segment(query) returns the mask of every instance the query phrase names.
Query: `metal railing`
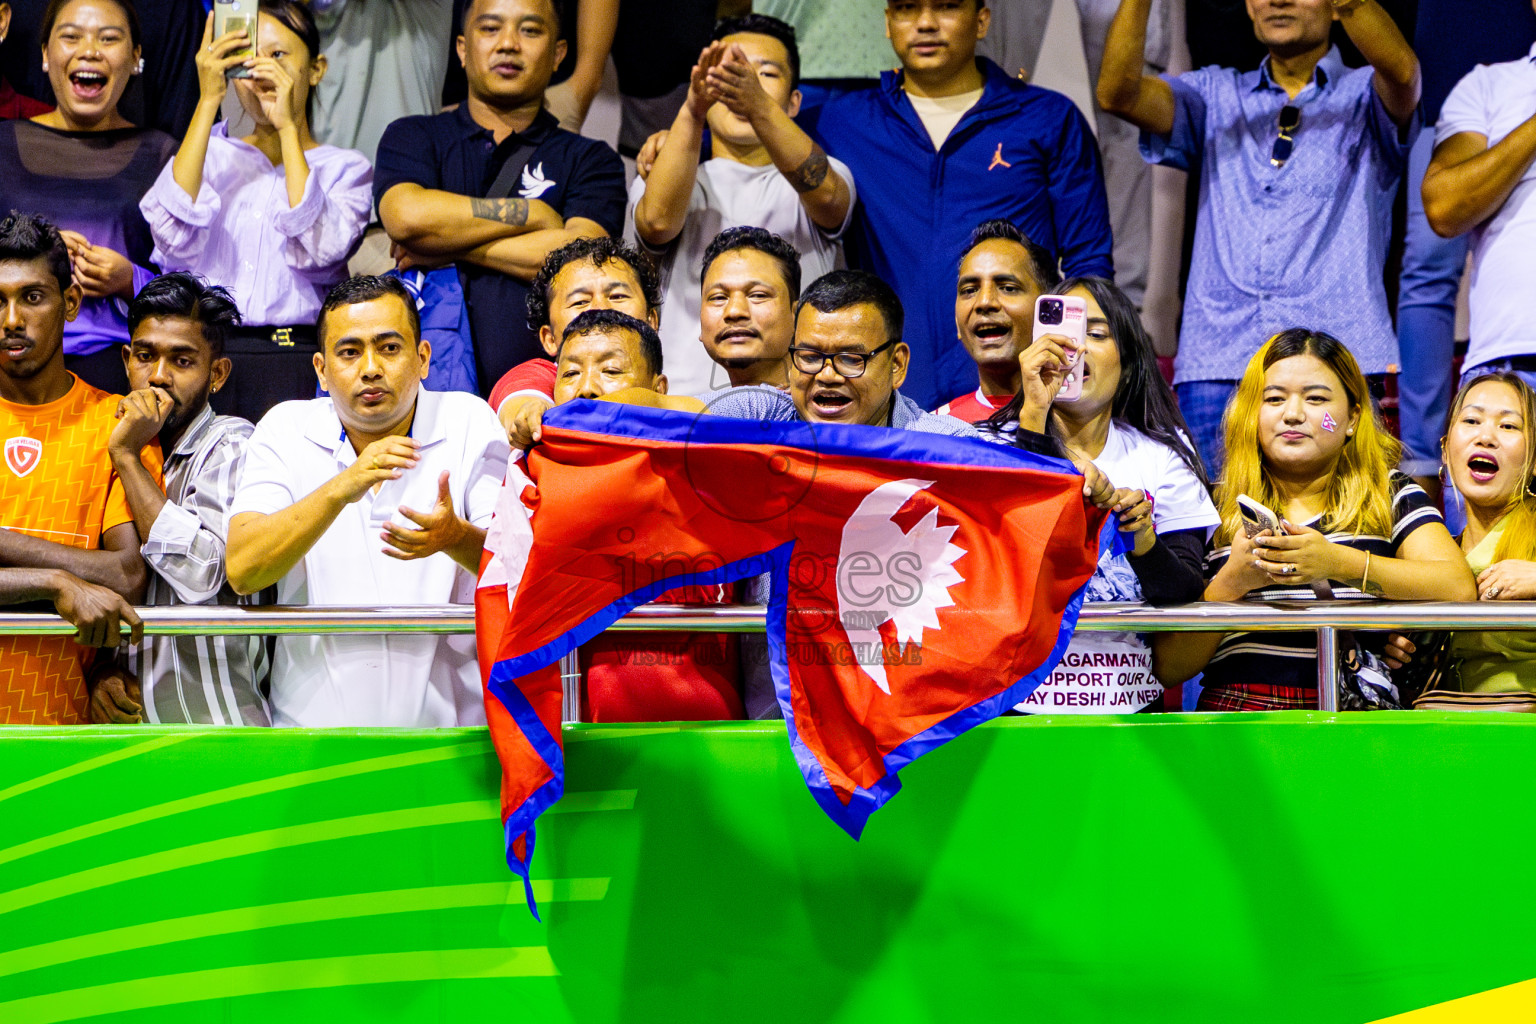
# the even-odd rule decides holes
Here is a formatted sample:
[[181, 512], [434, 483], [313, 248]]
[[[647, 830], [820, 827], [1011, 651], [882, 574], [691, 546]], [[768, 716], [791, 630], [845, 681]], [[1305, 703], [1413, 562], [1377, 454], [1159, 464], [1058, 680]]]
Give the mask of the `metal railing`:
[[[1536, 602], [1425, 602], [1305, 601], [1206, 603], [1164, 608], [1125, 603], [1085, 604], [1077, 628], [1087, 631], [1184, 632], [1317, 632], [1318, 639], [1317, 675], [1321, 710], [1338, 710], [1338, 630], [1407, 631], [1422, 629], [1504, 631], [1536, 629]], [[402, 607], [280, 606], [171, 606], [138, 608], [146, 635], [417, 634], [473, 634], [473, 609], [462, 604]], [[766, 610], [760, 606], [693, 606], [654, 604], [640, 607], [609, 627], [612, 632], [764, 632]], [[0, 635], [70, 635], [75, 629], [52, 614], [0, 612]], [[580, 674], [574, 652], [561, 660], [568, 720], [577, 721]]]

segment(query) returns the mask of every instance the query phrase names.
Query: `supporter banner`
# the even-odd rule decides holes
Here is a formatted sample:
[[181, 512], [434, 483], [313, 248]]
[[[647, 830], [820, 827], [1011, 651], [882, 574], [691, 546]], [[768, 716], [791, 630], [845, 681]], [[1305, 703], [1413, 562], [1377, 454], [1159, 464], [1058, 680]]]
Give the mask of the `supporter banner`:
[[[1101, 543], [1121, 543], [1101, 512], [1084, 509], [1081, 477], [1066, 463], [974, 441], [903, 431], [695, 416], [586, 401], [551, 411], [527, 466], [537, 494], [515, 475], [487, 545], [488, 561], [477, 598], [477, 633], [492, 733], [504, 763], [503, 798], [509, 864], [527, 879], [535, 818], [560, 795], [563, 763], [558, 741], [559, 681], [553, 663], [630, 610], [677, 586], [718, 584], [765, 574], [772, 578], [767, 619], [771, 670], [797, 761], [818, 804], [855, 839], [872, 813], [898, 791], [901, 767], [1022, 700], [1051, 672], [1071, 637], [1085, 584], [1097, 564]], [[530, 530], [514, 497], [532, 509]]]

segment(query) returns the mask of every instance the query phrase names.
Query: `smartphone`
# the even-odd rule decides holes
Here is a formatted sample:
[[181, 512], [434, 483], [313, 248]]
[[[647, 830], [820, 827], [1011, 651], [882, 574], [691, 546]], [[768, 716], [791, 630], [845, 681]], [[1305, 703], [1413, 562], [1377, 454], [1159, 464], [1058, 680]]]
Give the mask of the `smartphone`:
[[1240, 494], [1236, 499], [1246, 535], [1251, 539], [1266, 530], [1277, 536], [1285, 533], [1278, 516], [1266, 507], [1245, 494]]
[[1045, 295], [1037, 298], [1033, 330], [1033, 339], [1052, 334], [1066, 337], [1070, 343], [1068, 350], [1069, 359], [1063, 383], [1055, 399], [1061, 401], [1074, 401], [1081, 397], [1080, 371], [1086, 340], [1086, 302], [1081, 298]]
[[[243, 49], [235, 51], [230, 55], [250, 59], [255, 57], [255, 41], [257, 33], [257, 16], [258, 0], [215, 0], [214, 7], [213, 38], [217, 39], [228, 33], [243, 30], [247, 33], [250, 43]], [[235, 66], [226, 72], [226, 78], [247, 78], [250, 74], [249, 69], [242, 66]]]

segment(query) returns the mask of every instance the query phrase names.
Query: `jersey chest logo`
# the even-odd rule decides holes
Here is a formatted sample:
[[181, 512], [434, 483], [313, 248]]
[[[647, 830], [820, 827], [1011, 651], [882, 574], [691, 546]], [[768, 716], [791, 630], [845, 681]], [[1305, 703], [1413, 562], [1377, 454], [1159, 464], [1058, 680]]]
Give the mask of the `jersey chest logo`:
[[542, 161], [531, 169], [524, 167], [521, 174], [521, 187], [518, 194], [523, 198], [532, 199], [540, 198], [546, 192], [555, 187], [558, 182], [545, 178], [543, 170]]
[[7, 439], [4, 445], [4, 456], [7, 467], [18, 477], [25, 477], [39, 465], [42, 452], [42, 443], [38, 440], [24, 436]]

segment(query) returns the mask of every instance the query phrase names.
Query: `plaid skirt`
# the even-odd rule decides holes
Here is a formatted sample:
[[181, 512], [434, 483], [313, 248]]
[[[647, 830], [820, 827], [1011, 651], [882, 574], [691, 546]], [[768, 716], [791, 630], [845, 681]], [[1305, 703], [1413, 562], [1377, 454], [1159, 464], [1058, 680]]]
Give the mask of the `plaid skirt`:
[[1305, 709], [1318, 709], [1318, 693], [1316, 688], [1303, 688], [1252, 684], [1239, 687], [1208, 687], [1202, 690], [1197, 707], [1198, 711], [1263, 711]]

